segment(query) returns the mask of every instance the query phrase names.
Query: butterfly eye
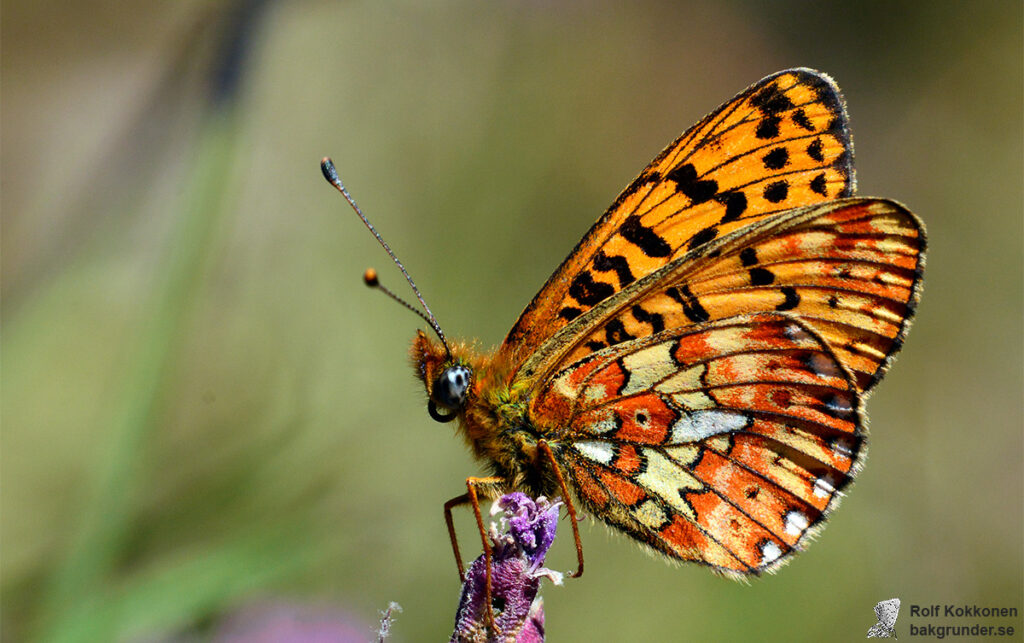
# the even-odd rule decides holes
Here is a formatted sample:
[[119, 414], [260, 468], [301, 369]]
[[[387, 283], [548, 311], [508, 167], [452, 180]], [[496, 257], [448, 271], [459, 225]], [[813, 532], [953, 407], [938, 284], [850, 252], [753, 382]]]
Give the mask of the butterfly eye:
[[468, 367], [459, 365], [446, 368], [435, 381], [432, 390], [432, 400], [438, 405], [449, 410], [456, 410], [462, 407], [465, 402], [471, 380], [472, 372]]

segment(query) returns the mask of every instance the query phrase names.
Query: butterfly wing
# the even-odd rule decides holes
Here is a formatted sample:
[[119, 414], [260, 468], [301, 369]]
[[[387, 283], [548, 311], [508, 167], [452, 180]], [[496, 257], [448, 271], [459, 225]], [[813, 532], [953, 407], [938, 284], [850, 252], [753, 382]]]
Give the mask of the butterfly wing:
[[900, 600], [897, 598], [879, 602], [874, 609], [878, 622], [869, 629], [867, 634], [867, 638], [884, 638], [895, 637], [894, 625], [898, 615], [900, 604]]
[[889, 628], [893, 627], [897, 619], [900, 607], [900, 598], [894, 598], [879, 602], [874, 609], [878, 622]]
[[668, 330], [596, 351], [548, 379], [531, 402], [530, 415], [535, 418], [568, 418], [568, 423], [550, 428], [547, 438], [582, 503], [609, 524], [670, 557], [704, 563], [723, 573], [740, 575], [772, 570], [802, 546], [838, 501], [839, 490], [852, 479], [865, 452], [857, 392], [850, 377], [826, 343], [809, 326], [786, 314], [769, 313]]
[[835, 84], [828, 76], [808, 69], [791, 69], [769, 76], [733, 98], [669, 145], [623, 192], [547, 282], [511, 330], [500, 350], [510, 364], [519, 365], [554, 333], [618, 291], [698, 247], [746, 225], [787, 209], [851, 195], [854, 185], [851, 144], [844, 104]]
[[724, 573], [742, 575], [774, 569], [802, 546], [837, 503], [840, 491], [855, 475], [865, 454], [860, 402], [899, 347], [918, 300], [924, 247], [923, 226], [906, 208], [886, 200], [845, 198], [853, 191], [852, 153], [842, 101], [831, 79], [810, 70], [788, 70], [762, 80], [713, 113], [671, 145], [632, 183], [559, 268], [519, 319], [500, 350], [516, 395], [526, 403], [528, 420], [548, 442], [581, 502], [609, 524], [673, 558], [702, 562]]
[[618, 304], [591, 312], [586, 330], [571, 338], [562, 336], [548, 348], [539, 350], [525, 370], [547, 372], [558, 367], [555, 363], [572, 363], [600, 348], [669, 328], [765, 311], [787, 311], [811, 325], [833, 349], [838, 360], [853, 373], [856, 386], [861, 392], [874, 386], [901, 345], [919, 299], [925, 248], [923, 224], [899, 203], [876, 199], [845, 199], [784, 213], [691, 253], [608, 301]]

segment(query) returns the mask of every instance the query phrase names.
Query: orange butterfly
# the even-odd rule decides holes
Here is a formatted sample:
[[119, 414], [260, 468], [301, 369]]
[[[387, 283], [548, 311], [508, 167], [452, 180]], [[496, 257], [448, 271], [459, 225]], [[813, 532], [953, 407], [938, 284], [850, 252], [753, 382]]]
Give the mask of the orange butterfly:
[[[467, 479], [467, 492], [444, 507], [451, 534], [451, 507], [470, 502], [483, 535], [478, 496], [519, 489], [535, 496], [565, 496], [583, 570], [573, 500], [609, 525], [670, 558], [697, 562], [734, 577], [773, 570], [802, 548], [825, 520], [861, 466], [866, 453], [863, 401], [899, 350], [920, 296], [925, 244], [924, 225], [902, 205], [885, 199], [855, 198], [852, 147], [843, 100], [830, 77], [808, 69], [791, 69], [769, 76], [739, 94], [674, 141], [624, 191], [553, 274], [494, 353], [479, 355], [458, 343], [449, 344], [424, 303], [425, 315], [441, 342], [419, 331], [412, 345], [412, 362], [427, 391], [429, 413], [437, 421], [458, 420], [458, 430], [493, 475]], [[329, 160], [324, 160], [325, 175], [348, 197]]]

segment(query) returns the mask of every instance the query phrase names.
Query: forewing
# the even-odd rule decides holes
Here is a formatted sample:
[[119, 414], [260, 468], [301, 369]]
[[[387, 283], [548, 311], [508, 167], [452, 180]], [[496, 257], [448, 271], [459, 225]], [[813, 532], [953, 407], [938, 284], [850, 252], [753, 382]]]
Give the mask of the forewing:
[[518, 365], [550, 336], [618, 291], [698, 247], [753, 222], [791, 208], [851, 195], [854, 185], [852, 150], [844, 104], [835, 83], [826, 75], [807, 69], [790, 69], [765, 78], [720, 107], [670, 145], [629, 185], [547, 282], [511, 330], [501, 349], [511, 364]]
[[[918, 303], [924, 262], [925, 237], [922, 223], [899, 203], [877, 199], [845, 199], [790, 212], [691, 254], [620, 295], [618, 305], [606, 311], [602, 319], [592, 319], [588, 331], [559, 350], [539, 351], [536, 359], [570, 364], [596, 350], [666, 329], [759, 312], [785, 311], [810, 324], [829, 344], [839, 361], [853, 373], [858, 390], [868, 390], [876, 383], [899, 348]], [[559, 368], [553, 364], [540, 367], [546, 371]]]
[[684, 329], [677, 328], [595, 352], [550, 378], [534, 398], [529, 415], [552, 445], [581, 502], [610, 525], [661, 552], [678, 559], [701, 562], [725, 573], [752, 574], [775, 568], [801, 546], [837, 503], [839, 491], [852, 479], [864, 454], [858, 395], [850, 377], [823, 340], [806, 325], [792, 317], [779, 313], [745, 316]]
[[891, 628], [895, 625], [900, 607], [900, 598], [893, 598], [878, 603], [874, 608], [878, 621], [886, 627]]

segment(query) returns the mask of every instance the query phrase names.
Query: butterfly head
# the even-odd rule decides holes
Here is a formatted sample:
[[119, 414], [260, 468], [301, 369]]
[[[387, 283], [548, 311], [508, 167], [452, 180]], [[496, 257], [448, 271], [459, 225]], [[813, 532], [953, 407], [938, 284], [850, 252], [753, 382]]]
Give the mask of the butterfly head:
[[376, 270], [370, 268], [365, 271], [363, 278], [366, 285], [379, 290], [427, 322], [437, 335], [441, 345], [431, 342], [424, 332], [419, 331], [413, 343], [412, 354], [413, 363], [426, 387], [429, 399], [428, 408], [431, 417], [440, 422], [453, 421], [465, 407], [473, 375], [472, 370], [465, 362], [454, 357], [446, 340], [443, 331], [413, 280], [401, 262], [362, 212], [341, 181], [332, 160], [325, 157], [321, 162], [321, 169], [326, 180], [338, 190], [403, 274], [421, 306], [422, 311], [407, 302], [380, 283]]
[[445, 346], [433, 341], [422, 331], [418, 331], [412, 346], [412, 361], [418, 375], [425, 385], [428, 396], [428, 411], [433, 419], [439, 422], [451, 422], [465, 408], [473, 378], [473, 370], [469, 365], [449, 354]]

